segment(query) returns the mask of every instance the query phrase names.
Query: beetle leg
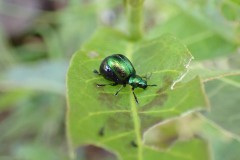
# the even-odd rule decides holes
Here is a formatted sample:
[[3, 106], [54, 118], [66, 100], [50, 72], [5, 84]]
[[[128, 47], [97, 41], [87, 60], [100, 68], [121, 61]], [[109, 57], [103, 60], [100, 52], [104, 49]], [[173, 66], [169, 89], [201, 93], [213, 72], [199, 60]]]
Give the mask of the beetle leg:
[[93, 70], [93, 73], [100, 75], [101, 75], [97, 70]]
[[112, 83], [108, 84], [97, 84], [97, 87], [100, 87], [108, 85], [115, 86], [119, 84], [116, 83]]
[[112, 83], [108, 85], [114, 86], [118, 85], [118, 83]]
[[138, 105], [138, 100], [134, 92], [134, 88], [132, 88], [132, 92], [134, 96], [136, 102]]
[[115, 94], [116, 97], [120, 91], [123, 87], [124, 87], [126, 86], [122, 85]]
[[140, 76], [143, 78], [147, 80], [148, 80], [147, 75], [143, 75], [145, 76]]

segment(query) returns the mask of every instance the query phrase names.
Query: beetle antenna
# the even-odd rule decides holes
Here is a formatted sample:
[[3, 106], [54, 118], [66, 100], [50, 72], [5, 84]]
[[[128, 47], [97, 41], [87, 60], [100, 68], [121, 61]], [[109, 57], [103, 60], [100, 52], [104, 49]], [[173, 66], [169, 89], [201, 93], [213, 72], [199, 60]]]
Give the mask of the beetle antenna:
[[146, 85], [149, 86], [158, 86], [155, 84], [151, 85]]
[[152, 71], [149, 75], [148, 77], [147, 75], [147, 79], [148, 81], [151, 77], [152, 75]]
[[145, 78], [147, 80], [149, 80], [151, 78], [152, 74], [152, 71], [149, 75], [147, 74], [144, 76], [142, 77]]
[[136, 102], [138, 105], [138, 100], [134, 92], [134, 88], [132, 88], [132, 92], [134, 96]]

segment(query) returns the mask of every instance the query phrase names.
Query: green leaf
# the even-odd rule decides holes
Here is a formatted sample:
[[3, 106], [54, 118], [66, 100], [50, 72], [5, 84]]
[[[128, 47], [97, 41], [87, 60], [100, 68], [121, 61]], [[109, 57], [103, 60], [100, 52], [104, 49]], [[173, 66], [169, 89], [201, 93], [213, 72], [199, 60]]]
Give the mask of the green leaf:
[[[233, 23], [229, 23], [229, 21], [222, 15], [225, 13], [221, 13], [220, 10], [222, 10], [218, 7], [228, 2], [224, 1], [219, 1], [211, 0], [207, 2], [201, 1], [194, 3], [193, 4], [191, 0], [187, 0], [183, 2], [182, 2], [175, 0], [170, 0], [179, 7], [179, 9], [186, 13], [198, 21], [209, 29], [209, 31], [213, 30], [215, 32], [220, 36], [229, 41], [230, 42], [237, 44], [239, 43], [239, 35], [238, 26]], [[232, 4], [231, 9], [237, 11], [238, 9], [236, 5]], [[239, 21], [237, 20], [237, 18], [235, 22]]]
[[232, 76], [236, 76], [240, 74], [240, 54], [232, 54], [234, 55], [229, 55], [224, 57], [208, 60], [203, 61], [199, 61], [195, 63], [192, 63], [190, 67], [189, 68], [188, 74], [183, 78], [183, 81], [187, 82], [197, 76], [200, 76], [203, 82], [206, 82], [215, 80], [221, 78]]
[[68, 53], [70, 55], [77, 49], [78, 49], [85, 40], [89, 38], [89, 36], [93, 33], [97, 26], [97, 18], [96, 14], [98, 7], [91, 4], [90, 3], [87, 7], [84, 5], [79, 5], [79, 1], [78, 0], [77, 5], [75, 4], [69, 7], [66, 7], [63, 12], [60, 12], [61, 16], [60, 14], [58, 21], [60, 27], [59, 30], [60, 37], [62, 42], [61, 45], [61, 49], [64, 50], [64, 53]]
[[[156, 148], [162, 148], [167, 147], [163, 145], [171, 145], [170, 151], [176, 156], [175, 159], [180, 159], [184, 157], [188, 157], [190, 159], [201, 159], [205, 160], [209, 159], [214, 160], [226, 160], [224, 159], [233, 160], [238, 159], [239, 155], [240, 139], [229, 132], [225, 130], [218, 126], [207, 118], [198, 113], [189, 113], [182, 116], [165, 121], [159, 124], [147, 132], [144, 137], [146, 139], [145, 142], [152, 145]], [[185, 148], [189, 151], [184, 152], [184, 146], [190, 145]], [[181, 149], [173, 150], [177, 148], [174, 146], [181, 146]], [[160, 137], [160, 138], [156, 140], [156, 137]], [[191, 147], [190, 152], [188, 147]], [[161, 159], [164, 159], [161, 155]]]
[[235, 21], [239, 20], [240, 16], [240, 12], [239, 8], [240, 10], [239, 6], [238, 6], [233, 3], [226, 2], [221, 4], [221, 9], [222, 13], [227, 20], [231, 21]]
[[[147, 129], [163, 120], [180, 115], [188, 111], [194, 111], [205, 108], [207, 105], [200, 79], [196, 78], [185, 84], [176, 84], [184, 74], [189, 63], [192, 58], [186, 47], [179, 42], [176, 38], [170, 35], [164, 35], [153, 40], [147, 41], [142, 41], [134, 43], [128, 40], [123, 34], [116, 31], [105, 28], [99, 30], [91, 40], [87, 43], [73, 56], [68, 73], [67, 78], [68, 112], [67, 117], [68, 133], [71, 146], [74, 150], [83, 144], [92, 144], [103, 147], [115, 153], [119, 159], [130, 160], [135, 159], [142, 160], [165, 155], [166, 158], [171, 159], [177, 158], [170, 152], [162, 152], [153, 149], [142, 142], [142, 135]], [[137, 105], [133, 97], [131, 90], [128, 86], [115, 97], [114, 94], [120, 86], [108, 86], [100, 88], [96, 87], [96, 83], [109, 83], [103, 77], [96, 75], [91, 71], [99, 68], [101, 61], [107, 56], [116, 53], [125, 54], [133, 63], [138, 74], [145, 75], [148, 73], [152, 73], [151, 79], [147, 82], [150, 84], [157, 84], [157, 87], [150, 87], [146, 90], [136, 89], [136, 94], [139, 101], [139, 105]], [[184, 147], [180, 143], [177, 150], [187, 151], [199, 142], [190, 142]], [[189, 157], [183, 157], [180, 159], [186, 159]]]
[[[32, 144], [29, 144], [27, 143], [15, 146], [15, 149], [14, 156], [11, 157], [11, 159], [14, 159], [14, 157], [18, 157], [20, 159], [26, 159], [43, 160], [41, 159], [50, 160], [55, 160], [60, 159], [65, 160], [69, 159], [61, 152], [50, 146], [41, 144], [36, 144], [36, 142]], [[10, 155], [9, 158], [10, 160]]]
[[227, 40], [221, 35], [216, 31], [208, 27], [202, 23], [202, 22], [195, 18], [181, 12], [179, 14], [173, 17], [172, 17], [166, 22], [162, 24], [158, 25], [150, 31], [149, 36], [150, 37], [155, 37], [156, 35], [160, 35], [164, 33], [171, 33], [175, 35], [183, 41], [187, 46], [197, 61], [198, 60], [207, 59], [217, 57], [221, 55], [227, 55], [235, 51], [237, 47], [237, 45]]
[[192, 79], [197, 76], [200, 76], [203, 82], [205, 82], [212, 81], [217, 79], [226, 77], [231, 76], [239, 75], [240, 74], [240, 70], [236, 70], [232, 69], [233, 70], [228, 70], [216, 68], [210, 68], [207, 66], [206, 65], [204, 66], [197, 64], [198, 65], [189, 67], [189, 71], [187, 75], [183, 78], [183, 81], [186, 82]]
[[7, 93], [1, 94], [0, 95], [0, 111], [3, 111], [8, 109], [12, 107], [12, 105], [18, 102], [18, 100], [29, 96], [29, 93], [25, 91], [19, 90], [12, 90], [12, 91]]
[[238, 75], [226, 77], [221, 78], [207, 82], [205, 86], [212, 108], [210, 113], [205, 114], [207, 118], [211, 119], [212, 120], [217, 124], [223, 128], [239, 136], [240, 136], [240, 125], [239, 127], [240, 120], [239, 116], [240, 110], [239, 106], [240, 102], [239, 93], [240, 95], [240, 77], [239, 79], [240, 72]]
[[237, 160], [240, 156], [239, 147], [240, 149], [240, 139], [226, 130], [225, 130], [214, 123], [210, 122], [208, 118], [199, 115], [198, 114], [198, 118], [200, 118], [200, 123], [198, 121], [199, 126], [197, 130], [198, 130], [199, 135], [208, 141], [209, 145], [209, 149], [211, 150], [213, 160], [227, 160], [225, 159], [232, 160]]
[[[206, 140], [201, 138], [197, 129], [200, 128], [199, 124], [201, 124], [192, 111], [179, 117], [172, 118], [168, 120], [162, 122], [147, 131], [144, 136], [145, 144], [150, 145], [156, 149], [157, 148], [163, 150], [168, 149], [167, 154], [163, 152], [163, 156], [161, 156], [161, 159], [170, 159], [169, 156], [170, 154], [171, 159], [187, 159], [206, 160], [210, 159], [210, 153], [208, 149], [208, 144]], [[191, 150], [191, 152], [188, 151]]]
[[19, 65], [9, 68], [5, 71], [1, 73], [0, 78], [0, 86], [7, 90], [18, 88], [38, 90], [39, 91], [44, 91], [51, 92], [63, 95], [64, 94], [64, 76], [67, 69], [67, 65], [66, 61], [62, 61], [61, 60], [57, 61], [50, 61], [52, 62], [44, 61], [40, 62], [40, 63], [28, 65]]

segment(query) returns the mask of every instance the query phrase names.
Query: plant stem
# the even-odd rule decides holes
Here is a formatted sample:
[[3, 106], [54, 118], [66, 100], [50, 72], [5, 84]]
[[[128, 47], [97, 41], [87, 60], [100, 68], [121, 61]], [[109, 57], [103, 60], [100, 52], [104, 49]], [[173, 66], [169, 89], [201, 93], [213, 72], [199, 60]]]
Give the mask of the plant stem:
[[128, 27], [129, 35], [130, 39], [135, 40], [140, 39], [142, 37], [143, 31], [143, 16], [142, 12], [143, 10], [143, 0], [127, 0], [126, 6], [128, 19]]

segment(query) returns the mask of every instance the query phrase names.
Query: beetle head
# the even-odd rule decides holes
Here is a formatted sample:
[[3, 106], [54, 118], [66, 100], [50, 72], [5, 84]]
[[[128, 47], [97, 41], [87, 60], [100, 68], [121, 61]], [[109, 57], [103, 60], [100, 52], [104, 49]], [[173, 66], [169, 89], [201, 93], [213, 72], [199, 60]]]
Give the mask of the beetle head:
[[130, 77], [129, 82], [129, 83], [133, 88], [137, 88], [137, 87], [141, 88], [146, 89], [148, 85], [147, 86], [147, 81], [143, 79], [141, 79], [143, 78], [137, 75], [134, 76]]

